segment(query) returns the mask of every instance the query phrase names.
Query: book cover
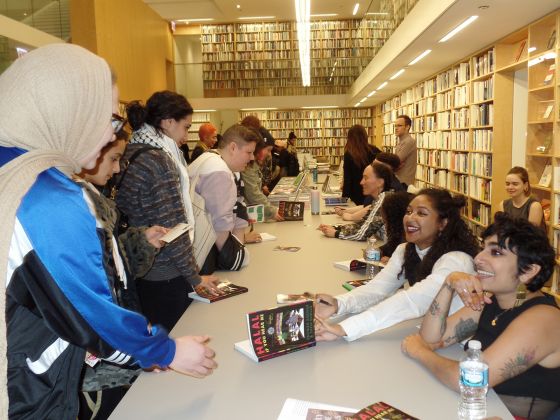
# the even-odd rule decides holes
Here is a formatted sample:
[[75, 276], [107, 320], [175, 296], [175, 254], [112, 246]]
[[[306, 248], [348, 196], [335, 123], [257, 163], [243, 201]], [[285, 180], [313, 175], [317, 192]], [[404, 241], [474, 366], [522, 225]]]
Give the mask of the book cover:
[[244, 293], [248, 292], [248, 288], [241, 286], [236, 285], [226, 280], [224, 280], [217, 285], [217, 287], [223, 294], [215, 296], [205, 291], [200, 291], [198, 292], [194, 291], [189, 293], [188, 296], [193, 299], [199, 301], [206, 303], [213, 303], [213, 302], [225, 299]]
[[302, 221], [304, 216], [304, 212], [305, 204], [304, 202], [296, 201], [279, 201], [279, 208], [278, 213], [283, 217], [285, 221]]
[[352, 408], [333, 405], [289, 398], [287, 398], [283, 406], [280, 414], [277, 420], [329, 420], [345, 420], [350, 416], [351, 416], [359, 410]]
[[361, 279], [357, 280], [351, 280], [344, 283], [342, 285], [345, 289], [349, 291], [354, 289], [355, 288], [360, 287], [366, 284], [371, 280], [369, 279]]
[[384, 402], [377, 402], [359, 411], [347, 419], [350, 420], [420, 420]]
[[348, 204], [348, 197], [325, 197], [324, 199], [326, 207], [327, 206], [347, 206]]
[[277, 303], [280, 304], [284, 304], [298, 302], [304, 300], [312, 300], [316, 297], [314, 295], [308, 292], [305, 292], [301, 294], [277, 294]]
[[247, 210], [248, 218], [254, 222], [252, 223], [261, 223], [265, 221], [264, 206], [263, 204], [259, 204], [257, 205], [247, 206]]
[[359, 259], [348, 260], [342, 261], [334, 262], [334, 266], [345, 271], [365, 270], [367, 265], [365, 260], [361, 258]]
[[312, 301], [307, 300], [280, 307], [258, 311], [247, 314], [247, 319], [249, 339], [235, 344], [236, 349], [255, 361], [259, 362], [307, 348], [315, 345], [314, 316], [314, 309]]

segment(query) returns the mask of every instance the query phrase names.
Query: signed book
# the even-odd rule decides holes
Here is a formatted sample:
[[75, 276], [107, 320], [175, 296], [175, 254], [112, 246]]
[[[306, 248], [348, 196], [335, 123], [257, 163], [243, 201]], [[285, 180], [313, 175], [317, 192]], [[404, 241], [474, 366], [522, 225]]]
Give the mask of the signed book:
[[280, 216], [281, 216], [287, 221], [302, 221], [304, 216], [304, 212], [305, 204], [304, 202], [296, 201], [279, 201], [279, 208], [278, 212]]
[[194, 291], [189, 293], [188, 296], [193, 299], [206, 303], [213, 303], [213, 302], [225, 299], [244, 293], [248, 292], [248, 288], [241, 286], [236, 285], [226, 280], [224, 280], [217, 285], [217, 288], [223, 293], [219, 295], [213, 295], [205, 291]]
[[249, 339], [234, 344], [235, 349], [239, 351], [256, 362], [260, 362], [266, 360], [310, 347], [315, 346], [314, 315], [313, 301], [301, 301], [288, 305], [254, 312], [247, 314], [247, 320]]

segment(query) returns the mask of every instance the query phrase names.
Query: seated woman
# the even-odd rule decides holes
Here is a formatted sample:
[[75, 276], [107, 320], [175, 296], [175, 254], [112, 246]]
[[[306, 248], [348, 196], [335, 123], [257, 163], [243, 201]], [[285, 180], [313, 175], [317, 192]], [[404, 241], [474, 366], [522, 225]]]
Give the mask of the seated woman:
[[[453, 273], [447, 277], [424, 319], [420, 333], [408, 337], [403, 341], [402, 348], [404, 352], [424, 365], [441, 381], [458, 392], [459, 376], [458, 362], [439, 355], [433, 349], [449, 346], [471, 336], [482, 343], [483, 356], [489, 367], [489, 385], [495, 389], [511, 412], [516, 416], [533, 419], [545, 419], [560, 404], [560, 313], [553, 297], [542, 293], [540, 289], [552, 274], [555, 261], [555, 254], [544, 232], [523, 219], [512, 219], [500, 212], [496, 214], [495, 222], [483, 232], [484, 248], [475, 258], [477, 274]], [[458, 294], [467, 306], [447, 318], [452, 298]]]
[[[445, 190], [428, 188], [423, 190], [411, 201], [403, 220], [407, 242], [398, 246], [384, 269], [369, 283], [348, 293], [334, 297], [326, 294], [317, 294], [318, 302], [325, 301], [316, 305], [316, 313], [319, 320], [316, 325], [317, 340], [333, 340], [343, 337], [350, 342], [363, 336], [406, 320], [416, 318], [425, 314], [446, 277], [457, 269], [474, 274], [473, 256], [478, 252], [478, 243], [461, 217], [460, 210], [465, 204], [464, 197], [453, 197]], [[328, 323], [325, 319], [333, 315], [342, 315], [352, 313], [357, 314], [337, 324]], [[456, 297], [451, 309], [455, 311], [462, 307], [460, 299]], [[408, 289], [395, 293], [407, 280], [409, 285]]]
[[325, 236], [349, 240], [364, 241], [373, 234], [385, 240], [385, 231], [383, 221], [380, 215], [380, 209], [383, 203], [385, 197], [385, 193], [388, 189], [392, 173], [391, 169], [384, 164], [373, 162], [364, 169], [362, 179], [360, 183], [362, 187], [364, 195], [369, 195], [374, 199], [368, 212], [360, 222], [339, 226], [335, 226], [322, 224], [317, 228], [322, 231]]
[[499, 206], [499, 211], [502, 211], [514, 218], [522, 218], [528, 220], [533, 224], [545, 230], [543, 210], [540, 202], [531, 196], [531, 187], [529, 181], [529, 177], [526, 169], [522, 167], [513, 167], [508, 173], [506, 177], [506, 190], [511, 198], [501, 202]]

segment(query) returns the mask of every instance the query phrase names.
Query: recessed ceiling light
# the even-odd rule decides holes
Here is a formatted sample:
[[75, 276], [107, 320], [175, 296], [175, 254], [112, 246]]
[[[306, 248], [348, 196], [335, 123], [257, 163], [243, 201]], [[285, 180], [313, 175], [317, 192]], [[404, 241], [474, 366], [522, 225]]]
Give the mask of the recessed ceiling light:
[[376, 90], [374, 90], [370, 92], [367, 96], [368, 98], [372, 96], [376, 93]]
[[269, 19], [273, 19], [276, 17], [274, 16], [248, 16], [246, 17], [239, 17], [236, 19], [241, 20], [252, 20]]
[[405, 69], [401, 69], [398, 71], [389, 78], [389, 80], [393, 80], [395, 79], [404, 73]]
[[324, 13], [322, 14], [311, 14], [310, 17], [331, 17], [338, 16], [338, 14], [336, 13]]
[[389, 83], [386, 81], [384, 82], [376, 89], [377, 91], [382, 89]]
[[471, 16], [452, 30], [439, 41], [441, 43], [448, 41], [450, 39], [462, 30], [464, 29], [477, 19], [478, 19], [478, 16], [474, 15], [476, 16]]
[[259, 108], [242, 108], [241, 111], [249, 111], [266, 110], [276, 110], [279, 108], [273, 107], [263, 107]]
[[370, 12], [366, 13], [366, 15], [387, 15], [390, 13], [384, 12]]
[[354, 17], [357, 13], [359, 8], [359, 3], [356, 3], [354, 7], [352, 15], [353, 13]]
[[338, 108], [338, 106], [302, 106], [301, 109], [317, 109], [334, 108]]
[[181, 19], [174, 21], [180, 23], [184, 23], [201, 22], [212, 21], [215, 19], [213, 18], [195, 18], [191, 19]]
[[361, 103], [359, 102], [355, 104], [354, 107], [358, 107]]
[[237, 9], [241, 9], [241, 5], [239, 4], [237, 4], [236, 7]]
[[194, 111], [195, 113], [208, 112], [216, 112], [216, 110], [214, 109], [204, 109], [200, 110], [196, 110]]
[[535, 47], [529, 47], [528, 50], [529, 54], [530, 53], [537, 50], [537, 48]]
[[409, 63], [410, 66], [415, 64], [421, 60], [429, 54], [433, 50], [427, 49], [429, 50], [426, 50]]

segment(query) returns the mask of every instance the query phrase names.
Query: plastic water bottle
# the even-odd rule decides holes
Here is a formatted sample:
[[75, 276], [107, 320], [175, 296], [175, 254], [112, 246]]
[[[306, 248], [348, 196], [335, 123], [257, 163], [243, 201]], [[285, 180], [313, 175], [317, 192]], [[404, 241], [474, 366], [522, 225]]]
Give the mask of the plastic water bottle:
[[317, 188], [316, 186], [312, 186], [311, 189], [311, 214], [314, 215], [318, 215], [320, 211], [320, 192]]
[[370, 236], [372, 237], [368, 238], [366, 251], [365, 252], [365, 258], [367, 265], [366, 271], [369, 279], [373, 279], [378, 272], [380, 268], [373, 262], [379, 262], [381, 258], [381, 254], [380, 251], [376, 245], [377, 240], [374, 236]]
[[486, 396], [488, 388], [488, 365], [483, 361], [481, 351], [481, 345], [480, 341], [474, 340], [469, 340], [467, 352], [465, 356], [461, 361], [459, 365], [460, 373], [459, 384], [461, 393], [458, 410], [458, 418], [461, 420], [467, 420], [484, 419], [486, 416]]

